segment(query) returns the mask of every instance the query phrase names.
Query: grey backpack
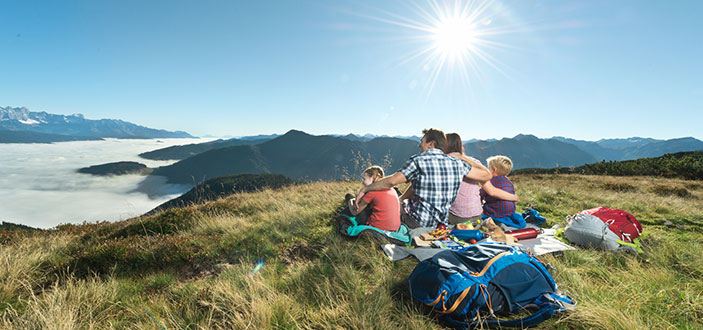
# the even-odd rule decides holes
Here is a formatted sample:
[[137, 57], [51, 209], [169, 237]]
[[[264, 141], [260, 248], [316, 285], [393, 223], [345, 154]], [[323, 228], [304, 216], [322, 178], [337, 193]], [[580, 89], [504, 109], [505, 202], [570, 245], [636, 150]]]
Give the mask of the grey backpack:
[[639, 238], [629, 242], [623, 241], [610, 227], [612, 222], [605, 221], [593, 215], [580, 213], [567, 218], [567, 224], [563, 232], [564, 237], [571, 243], [582, 246], [590, 246], [608, 251], [621, 251], [642, 252]]

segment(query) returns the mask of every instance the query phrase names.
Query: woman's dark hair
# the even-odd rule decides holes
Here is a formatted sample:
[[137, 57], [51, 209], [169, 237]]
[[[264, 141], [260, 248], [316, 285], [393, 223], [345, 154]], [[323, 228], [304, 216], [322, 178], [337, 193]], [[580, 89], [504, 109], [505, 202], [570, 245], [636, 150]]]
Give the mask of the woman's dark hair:
[[450, 134], [446, 134], [447, 142], [447, 146], [444, 151], [447, 154], [454, 152], [462, 153], [462, 141], [460, 137], [457, 133], [448, 133]]

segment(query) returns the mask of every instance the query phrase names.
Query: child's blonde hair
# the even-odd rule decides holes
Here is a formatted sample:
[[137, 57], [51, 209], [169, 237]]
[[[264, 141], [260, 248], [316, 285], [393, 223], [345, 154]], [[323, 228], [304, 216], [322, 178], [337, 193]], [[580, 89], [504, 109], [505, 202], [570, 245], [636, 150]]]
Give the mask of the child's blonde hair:
[[374, 181], [378, 180], [384, 177], [384, 173], [383, 169], [379, 166], [374, 165], [367, 168], [363, 173], [370, 177], [374, 179]]
[[496, 169], [496, 174], [500, 176], [507, 176], [513, 168], [513, 164], [510, 158], [500, 155], [495, 156], [487, 158], [488, 169]]

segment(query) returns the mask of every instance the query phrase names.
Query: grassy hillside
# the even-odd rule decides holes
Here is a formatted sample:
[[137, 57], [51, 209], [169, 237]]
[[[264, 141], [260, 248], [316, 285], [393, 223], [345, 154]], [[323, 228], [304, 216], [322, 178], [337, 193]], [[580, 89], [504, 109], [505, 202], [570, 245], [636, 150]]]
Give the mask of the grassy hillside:
[[[406, 281], [417, 261], [410, 259], [390, 263], [372, 238], [348, 240], [336, 235], [331, 225], [333, 211], [342, 204], [344, 194], [359, 189], [358, 182], [320, 182], [236, 195], [194, 207], [171, 210], [156, 215], [115, 223], [64, 225], [48, 231], [13, 234], [0, 247], [0, 329], [57, 328], [210, 329], [443, 329], [434, 316], [409, 296]], [[542, 324], [544, 329], [691, 329], [703, 327], [703, 207], [703, 182], [645, 177], [625, 180], [617, 177], [570, 175], [521, 175], [512, 177], [521, 198], [520, 207], [531, 206], [541, 211], [550, 225], [563, 222], [565, 216], [587, 208], [602, 206], [625, 209], [639, 218], [653, 237], [644, 256], [612, 254], [594, 250], [567, 251], [563, 256], [542, 258], [558, 268], [553, 273], [561, 288], [578, 299], [578, 310]], [[655, 187], [666, 186], [689, 192], [684, 197]]]
[[293, 184], [296, 182], [282, 175], [274, 174], [248, 174], [244, 173], [210, 179], [204, 182], [199, 184], [184, 194], [178, 197], [161, 204], [149, 213], [165, 210], [169, 208], [190, 206], [191, 205], [213, 200], [237, 193], [257, 191], [266, 188], [274, 189]]

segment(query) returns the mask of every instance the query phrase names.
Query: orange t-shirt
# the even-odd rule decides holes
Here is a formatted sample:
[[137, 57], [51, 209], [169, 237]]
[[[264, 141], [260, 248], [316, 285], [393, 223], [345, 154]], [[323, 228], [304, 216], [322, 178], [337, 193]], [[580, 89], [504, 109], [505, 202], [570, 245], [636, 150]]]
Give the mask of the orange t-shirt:
[[383, 191], [370, 191], [365, 194], [362, 200], [368, 204], [372, 211], [367, 221], [367, 225], [375, 227], [384, 230], [395, 231], [399, 229], [400, 225], [400, 207], [397, 194], [394, 189], [390, 189]]

